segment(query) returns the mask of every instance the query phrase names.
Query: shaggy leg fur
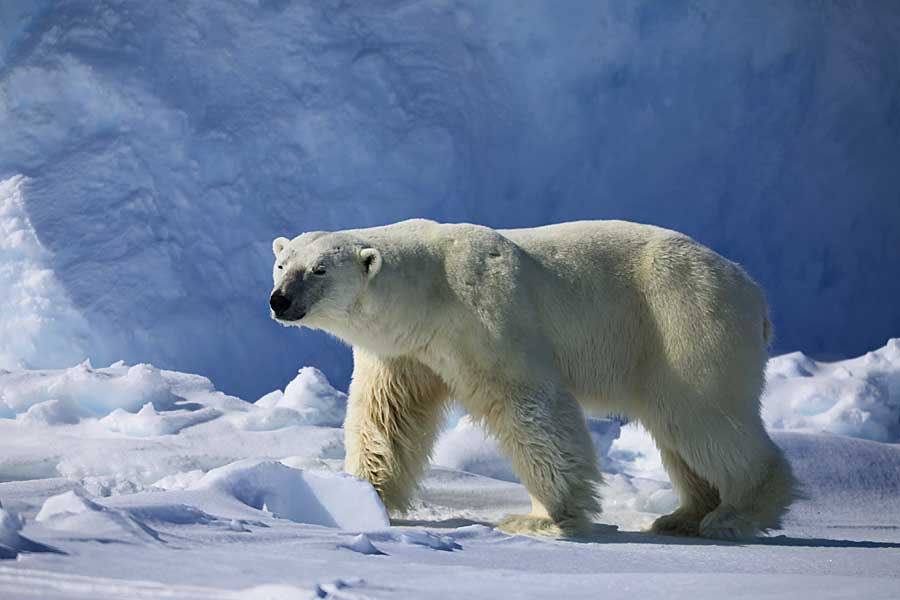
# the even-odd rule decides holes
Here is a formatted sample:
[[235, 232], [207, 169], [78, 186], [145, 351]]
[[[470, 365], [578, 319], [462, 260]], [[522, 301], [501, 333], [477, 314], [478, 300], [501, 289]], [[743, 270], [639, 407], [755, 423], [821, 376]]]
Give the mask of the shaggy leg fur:
[[[694, 474], [702, 474], [701, 481], [707, 481], [718, 493], [721, 503], [699, 521], [699, 536], [722, 539], [749, 539], [763, 531], [779, 527], [781, 517], [794, 497], [794, 479], [790, 468], [781, 451], [768, 437], [758, 416], [754, 415], [741, 421], [734, 417], [706, 415], [702, 419], [695, 415], [693, 419], [688, 416], [667, 428], [668, 432], [679, 432], [678, 455]], [[676, 487], [687, 486], [696, 497], [706, 498], [704, 509], [713, 503], [709, 491], [690, 478], [684, 481], [685, 470], [671, 469]], [[694, 527], [687, 519], [695, 519], [699, 510], [681, 515], [672, 523], [675, 513], [666, 517], [653, 529]], [[671, 440], [666, 440], [664, 446], [671, 446]]]
[[650, 530], [655, 533], [669, 535], [696, 536], [700, 534], [700, 524], [702, 519], [720, 504], [719, 492], [693, 471], [676, 451], [662, 447], [661, 454], [663, 463], [680, 500], [680, 506], [674, 512], [656, 519]]
[[744, 462], [743, 479], [732, 483], [732, 487], [721, 489], [722, 504], [701, 520], [700, 532], [703, 537], [726, 539], [745, 539], [754, 537], [758, 533], [781, 527], [782, 516], [796, 496], [796, 484], [792, 471], [781, 450], [762, 432], [758, 443], [760, 448], [754, 460]]
[[349, 394], [348, 411], [345, 423], [346, 448], [345, 471], [372, 483], [388, 509], [402, 512], [407, 509], [430, 456], [435, 438], [444, 413], [448, 392], [442, 380], [429, 369], [417, 361], [405, 358], [380, 359], [354, 349], [354, 371]]
[[515, 470], [532, 496], [533, 512], [527, 515], [509, 515], [498, 526], [505, 532], [560, 537], [572, 537], [589, 533], [592, 515], [600, 511], [594, 486], [601, 481], [592, 444], [579, 406], [571, 395], [556, 386], [547, 385], [523, 393], [514, 399], [499, 400], [489, 405], [489, 410], [475, 415], [482, 418], [512, 460]]

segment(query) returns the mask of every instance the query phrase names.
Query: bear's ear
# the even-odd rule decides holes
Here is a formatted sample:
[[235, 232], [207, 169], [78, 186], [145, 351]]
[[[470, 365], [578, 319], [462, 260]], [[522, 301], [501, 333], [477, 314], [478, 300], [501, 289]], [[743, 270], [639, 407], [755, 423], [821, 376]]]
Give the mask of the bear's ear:
[[284, 237], [279, 237], [274, 240], [272, 245], [273, 253], [277, 256], [284, 248], [290, 241], [290, 240]]
[[382, 265], [382, 257], [380, 252], [374, 248], [364, 248], [359, 253], [359, 259], [364, 271], [370, 279], [378, 273]]

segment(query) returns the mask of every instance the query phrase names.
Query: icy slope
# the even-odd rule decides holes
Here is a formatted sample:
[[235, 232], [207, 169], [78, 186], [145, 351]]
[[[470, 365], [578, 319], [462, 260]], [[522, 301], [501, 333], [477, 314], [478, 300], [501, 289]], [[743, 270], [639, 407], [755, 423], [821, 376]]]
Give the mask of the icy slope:
[[280, 329], [266, 317], [271, 238], [304, 230], [372, 225], [415, 215], [514, 227], [575, 218], [629, 218], [681, 229], [745, 265], [770, 291], [780, 348], [851, 355], [883, 342], [883, 335], [900, 333], [898, 262], [900, 107], [900, 10], [895, 3], [749, 3], [574, 0], [564, 3], [353, 1], [340, 3], [261, 1], [88, 3], [52, 0], [0, 3], [0, 179], [4, 206], [14, 185], [18, 208], [45, 250], [34, 264], [56, 283], [38, 287], [0, 239], [0, 281], [17, 292], [0, 300], [0, 332], [25, 324], [59, 340], [52, 355], [34, 350], [35, 334], [0, 346], [0, 367], [73, 365], [88, 357], [99, 365], [122, 359], [208, 375], [227, 391], [250, 399], [285, 383], [300, 364], [316, 365], [345, 388], [350, 354], [326, 337]]

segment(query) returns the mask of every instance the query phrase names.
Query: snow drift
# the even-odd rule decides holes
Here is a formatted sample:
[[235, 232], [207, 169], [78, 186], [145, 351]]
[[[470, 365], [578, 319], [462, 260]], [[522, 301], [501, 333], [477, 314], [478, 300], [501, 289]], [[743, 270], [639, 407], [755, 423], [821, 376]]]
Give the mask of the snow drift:
[[270, 512], [274, 516], [299, 522], [351, 530], [366, 531], [386, 529], [390, 524], [386, 510], [372, 485], [345, 474], [322, 472], [309, 472], [288, 467], [276, 461], [249, 460], [230, 464], [208, 472], [191, 490], [214, 490], [232, 497], [245, 505]]
[[857, 358], [829, 363], [816, 361], [799, 352], [773, 358], [769, 361], [767, 369], [767, 386], [763, 401], [763, 415], [769, 428], [790, 429], [804, 429], [829, 432], [847, 436], [894, 443], [900, 442], [900, 338], [892, 339], [883, 347]]
[[300, 363], [318, 365], [342, 388], [349, 372], [349, 353], [324, 335], [284, 330], [267, 320], [271, 238], [301, 231], [373, 225], [416, 215], [514, 227], [580, 218], [629, 218], [681, 229], [746, 266], [771, 295], [780, 349], [848, 354], [861, 352], [900, 330], [894, 299], [900, 296], [899, 173], [900, 10], [895, 4], [662, 2], [542, 2], [519, 5], [467, 1], [301, 3], [231, 0], [213, 3], [86, 3], [50, 0], [0, 5], [0, 182], [0, 284], [14, 292], [0, 297], [0, 368], [70, 366], [86, 358], [103, 365], [119, 358], [208, 375], [226, 390], [250, 399], [284, 384]]

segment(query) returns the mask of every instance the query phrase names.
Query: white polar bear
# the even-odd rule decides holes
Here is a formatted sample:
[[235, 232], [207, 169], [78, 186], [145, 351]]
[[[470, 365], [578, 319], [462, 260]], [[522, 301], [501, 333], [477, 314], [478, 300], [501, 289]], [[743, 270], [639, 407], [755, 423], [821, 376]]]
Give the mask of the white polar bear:
[[679, 509], [653, 523], [654, 532], [739, 539], [776, 526], [793, 497], [794, 479], [781, 451], [768, 437], [759, 415], [770, 327], [763, 293], [741, 268], [682, 234], [651, 226], [618, 221], [573, 222], [530, 229], [496, 230], [474, 225], [414, 220], [381, 227], [335, 232], [316, 232], [274, 240], [274, 289], [270, 299], [273, 316], [280, 323], [326, 330], [353, 346], [355, 364], [346, 421], [346, 470], [372, 483], [390, 509], [406, 508], [428, 460], [449, 397], [457, 400], [498, 439], [532, 498], [532, 514], [508, 516], [499, 526], [505, 531], [560, 536], [588, 534], [592, 515], [600, 511], [595, 488], [601, 479], [581, 408], [593, 413], [625, 415], [642, 423], [652, 434], [681, 501]]

